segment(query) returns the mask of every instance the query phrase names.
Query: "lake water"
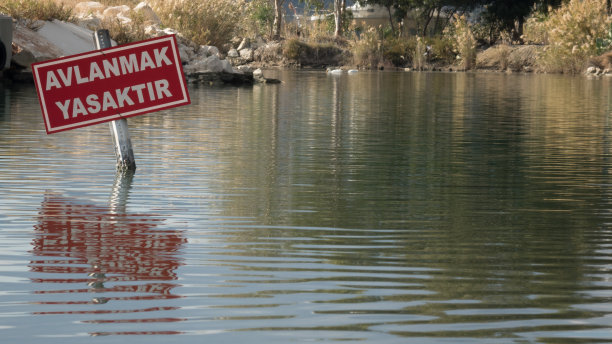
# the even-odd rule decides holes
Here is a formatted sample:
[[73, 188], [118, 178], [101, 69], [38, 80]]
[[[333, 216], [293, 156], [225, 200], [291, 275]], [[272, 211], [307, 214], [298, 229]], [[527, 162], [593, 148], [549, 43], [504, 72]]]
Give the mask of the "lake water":
[[275, 71], [266, 75], [283, 79], [283, 84], [236, 88], [190, 87], [192, 105], [128, 120], [138, 168], [135, 174], [116, 174], [113, 148], [107, 124], [50, 135], [45, 134], [35, 89], [28, 85], [0, 88], [0, 333], [3, 343], [287, 343], [310, 342], [409, 343], [612, 343], [612, 165], [611, 80], [549, 75], [362, 72], [355, 75], [330, 76], [322, 72]]

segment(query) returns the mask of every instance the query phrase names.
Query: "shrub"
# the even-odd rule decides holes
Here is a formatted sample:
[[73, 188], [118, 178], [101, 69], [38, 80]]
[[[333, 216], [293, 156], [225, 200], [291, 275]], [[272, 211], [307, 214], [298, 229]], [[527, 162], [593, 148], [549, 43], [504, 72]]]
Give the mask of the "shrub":
[[539, 64], [545, 71], [554, 72], [576, 73], [581, 71], [589, 58], [610, 47], [610, 45], [605, 46], [606, 40], [609, 36], [609, 32], [611, 21], [606, 10], [606, 2], [602, 0], [571, 0], [549, 14], [543, 22], [544, 32], [547, 32], [546, 38], [549, 44], [539, 60]]
[[476, 40], [472, 31], [471, 26], [467, 19], [464, 15], [460, 16], [455, 14], [453, 18], [453, 25], [447, 28], [446, 34], [452, 41], [454, 50], [458, 55], [458, 57], [461, 61], [462, 67], [467, 70], [472, 68], [475, 64], [476, 56]]
[[248, 3], [243, 0], [209, 0], [203, 1], [157, 0], [153, 6], [164, 25], [175, 29], [182, 33], [185, 37], [200, 45], [208, 44], [221, 48], [235, 36], [240, 34], [240, 29], [243, 23], [242, 20], [247, 17]]
[[441, 36], [436, 36], [427, 38], [426, 42], [431, 48], [429, 52], [428, 58], [429, 62], [442, 64], [446, 65], [450, 64], [454, 62], [456, 58], [456, 54], [454, 52], [453, 41], [448, 37], [444, 35], [439, 35]]
[[250, 14], [252, 23], [255, 27], [255, 33], [262, 35], [267, 35], [271, 36], [273, 27], [274, 17], [274, 8], [272, 2], [265, 0], [253, 0], [250, 4]]
[[414, 61], [413, 53], [417, 44], [417, 40], [413, 37], [408, 38], [398, 37], [393, 37], [395, 38], [388, 39], [384, 41], [383, 52], [383, 59], [393, 65], [398, 67], [405, 66], [409, 63]]
[[143, 40], [149, 37], [145, 32], [145, 20], [143, 16], [131, 11], [130, 10], [129, 17], [132, 22], [126, 23], [118, 18], [109, 18], [101, 23], [101, 28], [108, 29], [109, 31], [109, 35], [119, 44], [123, 44]]
[[380, 34], [376, 28], [371, 27], [360, 35], [360, 39], [354, 42], [352, 47], [353, 61], [357, 66], [368, 68], [377, 68], [378, 65], [382, 63], [382, 45], [379, 38]]
[[455, 46], [459, 54], [463, 66], [466, 70], [472, 68], [475, 63], [476, 55], [476, 40], [472, 32], [471, 27], [465, 16], [457, 16], [455, 22]]
[[295, 38], [285, 41], [283, 49], [283, 56], [288, 59], [296, 62], [302, 65], [333, 65], [342, 64], [344, 59], [343, 52], [335, 43], [308, 43]]
[[422, 37], [416, 37], [416, 43], [415, 48], [413, 51], [413, 58], [412, 60], [413, 64], [413, 68], [420, 70], [424, 70], [426, 66], [427, 60], [427, 56], [428, 52], [427, 49], [427, 45], [423, 41]]
[[33, 0], [3, 0], [0, 4], [0, 12], [10, 16], [18, 20], [24, 21], [26, 26], [35, 30], [39, 28], [37, 21], [49, 21], [55, 19], [63, 21], [73, 21], [72, 9], [62, 3], [57, 3], [51, 0], [45, 0], [41, 1]]
[[548, 44], [548, 34], [547, 21], [548, 17], [546, 13], [539, 11], [534, 11], [525, 21], [523, 28], [523, 34], [522, 38], [525, 43], [540, 44]]

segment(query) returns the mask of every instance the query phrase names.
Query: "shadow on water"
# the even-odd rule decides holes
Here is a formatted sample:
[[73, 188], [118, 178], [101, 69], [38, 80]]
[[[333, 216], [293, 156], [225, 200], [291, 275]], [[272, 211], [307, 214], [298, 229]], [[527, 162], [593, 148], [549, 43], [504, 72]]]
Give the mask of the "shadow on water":
[[[39, 275], [31, 281], [42, 285], [33, 294], [40, 296], [37, 304], [46, 306], [34, 315], [60, 315], [71, 314], [90, 315], [92, 319], [80, 322], [93, 324], [116, 323], [144, 323], [177, 322], [185, 319], [166, 317], [145, 318], [145, 314], [155, 314], [159, 311], [168, 311], [176, 308], [159, 306], [139, 307], [139, 301], [159, 302], [181, 297], [172, 293], [177, 281], [176, 269], [182, 264], [177, 254], [186, 241], [181, 230], [162, 230], [158, 227], [165, 220], [153, 214], [131, 214], [125, 210], [134, 173], [120, 173], [116, 176], [111, 195], [110, 206], [94, 205], [53, 192], [47, 192], [41, 205], [35, 231], [32, 253], [36, 258], [30, 262], [30, 269]], [[178, 334], [178, 332], [150, 330], [130, 333], [90, 332], [90, 335], [129, 334]], [[134, 317], [106, 319], [97, 317], [107, 314], [133, 314]]]

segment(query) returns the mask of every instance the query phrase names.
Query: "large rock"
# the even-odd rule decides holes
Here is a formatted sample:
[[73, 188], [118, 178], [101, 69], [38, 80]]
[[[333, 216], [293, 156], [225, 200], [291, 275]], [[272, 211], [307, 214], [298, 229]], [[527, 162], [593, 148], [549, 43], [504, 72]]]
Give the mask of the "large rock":
[[18, 65], [24, 67], [30, 67], [31, 63], [43, 61], [59, 57], [65, 54], [64, 52], [51, 42], [34, 31], [20, 24], [17, 24], [13, 33], [13, 37], [14, 53], [12, 61]]
[[215, 73], [221, 73], [224, 69], [224, 65], [217, 55], [213, 55], [204, 59], [196, 61], [185, 66], [184, 65], [184, 69], [185, 73], [189, 74], [197, 72], [202, 72], [207, 71]]
[[63, 52], [63, 55], [70, 55], [90, 51], [94, 49], [93, 40], [93, 32], [87, 29], [71, 23], [62, 22], [54, 19], [52, 22], [47, 21], [38, 31], [38, 35], [45, 38]]
[[195, 54], [193, 50], [191, 47], [180, 44], [179, 43], [178, 51], [179, 49], [179, 54], [182, 62], [184, 63], [188, 63], [193, 59]]
[[94, 30], [97, 28], [101, 27], [102, 23], [101, 19], [93, 14], [89, 14], [88, 16], [84, 17], [79, 17], [75, 20], [78, 26], [92, 30]]
[[198, 50], [197, 54], [201, 56], [206, 57], [214, 55], [219, 56], [220, 53], [218, 48], [214, 46], [205, 45], [201, 45]]
[[161, 25], [161, 21], [157, 15], [151, 7], [145, 2], [141, 2], [133, 8], [134, 12], [138, 14], [139, 15], [143, 16], [146, 25]]
[[241, 41], [240, 45], [236, 48], [236, 50], [241, 51], [241, 50], [246, 48], [250, 48], [250, 40], [249, 38], [245, 38]]
[[232, 58], [236, 58], [240, 56], [238, 51], [235, 49], [230, 49], [227, 54], [228, 57]]
[[253, 59], [254, 54], [252, 49], [248, 48], [244, 48], [244, 49], [239, 50], [240, 57], [246, 62], [250, 62], [254, 60]]
[[107, 7], [99, 2], [89, 1], [91, 2], [80, 2], [76, 4], [73, 8], [73, 14], [78, 17], [86, 17], [91, 14], [101, 16], [103, 12]]
[[234, 73], [233, 67], [232, 66], [228, 60], [221, 60], [222, 66], [222, 71], [226, 73]]
[[120, 15], [125, 17], [129, 16], [129, 12], [131, 11], [130, 7], [126, 5], [119, 5], [121, 6], [116, 6], [108, 7], [103, 11], [102, 16], [106, 18], [111, 18], [116, 17]]

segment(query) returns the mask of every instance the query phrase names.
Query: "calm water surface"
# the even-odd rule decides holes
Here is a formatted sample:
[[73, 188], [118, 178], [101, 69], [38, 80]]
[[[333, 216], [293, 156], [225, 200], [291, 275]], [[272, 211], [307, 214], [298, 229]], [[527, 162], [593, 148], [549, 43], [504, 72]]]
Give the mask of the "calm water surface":
[[333, 77], [321, 72], [273, 72], [285, 83], [247, 88], [190, 88], [192, 106], [129, 119], [138, 168], [134, 175], [118, 175], [107, 124], [46, 136], [34, 87], [0, 87], [0, 335], [3, 343], [282, 343], [303, 342], [420, 343], [612, 343], [612, 133], [610, 80], [537, 75], [398, 73], [363, 73]]

